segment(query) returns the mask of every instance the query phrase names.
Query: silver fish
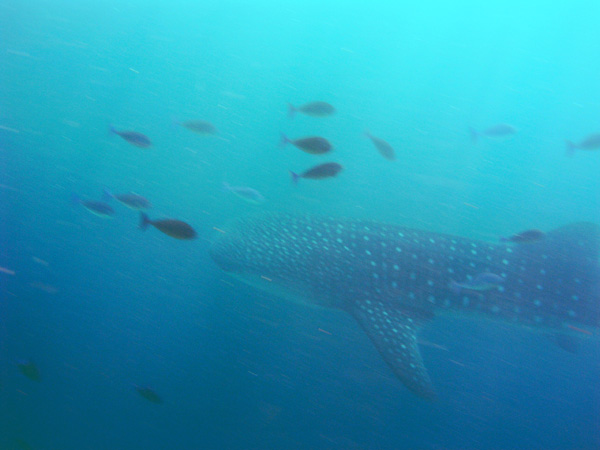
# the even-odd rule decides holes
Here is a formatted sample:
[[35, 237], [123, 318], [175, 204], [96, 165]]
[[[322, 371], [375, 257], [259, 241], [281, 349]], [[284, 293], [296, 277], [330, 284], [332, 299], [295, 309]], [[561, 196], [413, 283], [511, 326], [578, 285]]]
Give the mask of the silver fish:
[[508, 137], [516, 134], [518, 130], [514, 126], [505, 123], [501, 123], [485, 129], [482, 131], [478, 131], [471, 127], [470, 129], [471, 139], [473, 143], [476, 143], [480, 137], [501, 138]]
[[224, 191], [229, 192], [246, 201], [253, 204], [257, 205], [265, 202], [266, 200], [264, 196], [260, 192], [255, 189], [249, 187], [243, 186], [232, 186], [225, 182], [223, 182], [222, 186]]
[[294, 107], [292, 104], [288, 103], [288, 117], [293, 118], [295, 117], [296, 111], [306, 115], [316, 117], [325, 117], [333, 115], [335, 112], [335, 108], [331, 104], [321, 101], [314, 101], [302, 105], [298, 107]]

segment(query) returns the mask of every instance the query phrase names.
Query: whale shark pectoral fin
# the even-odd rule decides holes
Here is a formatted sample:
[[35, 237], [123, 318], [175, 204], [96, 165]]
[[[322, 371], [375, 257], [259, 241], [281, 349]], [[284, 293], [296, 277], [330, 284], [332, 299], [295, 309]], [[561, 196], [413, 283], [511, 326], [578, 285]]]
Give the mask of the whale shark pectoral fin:
[[423, 362], [418, 346], [416, 332], [421, 320], [415, 312], [386, 308], [381, 302], [371, 301], [369, 305], [364, 301], [352, 306], [349, 311], [365, 331], [384, 359], [399, 379], [404, 383], [407, 388], [420, 397], [431, 400], [436, 398], [435, 391]]

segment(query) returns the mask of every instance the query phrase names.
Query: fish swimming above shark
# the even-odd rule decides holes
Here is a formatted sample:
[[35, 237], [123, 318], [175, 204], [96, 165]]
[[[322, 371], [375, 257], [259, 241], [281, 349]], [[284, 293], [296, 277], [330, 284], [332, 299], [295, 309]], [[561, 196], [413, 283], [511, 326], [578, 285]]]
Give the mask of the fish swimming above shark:
[[[590, 223], [574, 223], [547, 233], [544, 240], [521, 246], [499, 244], [365, 220], [346, 219], [281, 213], [243, 218], [221, 233], [211, 247], [211, 257], [222, 269], [249, 284], [312, 304], [346, 311], [356, 319], [392, 370], [405, 386], [420, 397], [433, 399], [436, 395], [416, 342], [419, 329], [443, 313], [477, 315], [568, 336], [569, 331], [600, 327], [600, 227]], [[482, 273], [495, 273], [505, 281], [486, 293], [450, 289], [454, 280], [467, 280]]]

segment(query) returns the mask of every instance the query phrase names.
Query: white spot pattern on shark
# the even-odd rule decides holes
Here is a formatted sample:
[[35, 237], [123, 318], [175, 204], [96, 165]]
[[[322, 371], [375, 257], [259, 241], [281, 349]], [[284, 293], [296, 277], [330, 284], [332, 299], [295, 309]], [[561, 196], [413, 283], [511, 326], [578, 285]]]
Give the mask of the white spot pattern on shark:
[[[600, 271], [598, 261], [600, 233], [596, 225], [585, 223], [573, 224], [548, 233], [543, 241], [521, 246], [497, 245], [463, 238], [368, 221], [283, 214], [272, 214], [241, 220], [225, 234], [221, 233], [211, 249], [212, 258], [223, 268], [243, 278], [266, 277], [274, 284], [299, 294], [307, 301], [323, 306], [342, 309], [352, 314], [364, 329], [393, 371], [408, 388], [422, 397], [431, 398], [434, 392], [420, 355], [416, 339], [418, 328], [432, 319], [438, 310], [443, 309], [488, 315], [509, 322], [560, 329], [566, 324], [596, 327], [600, 325]], [[483, 272], [500, 274], [504, 280], [502, 289], [481, 293], [453, 293], [448, 287], [453, 280], [468, 280]]]

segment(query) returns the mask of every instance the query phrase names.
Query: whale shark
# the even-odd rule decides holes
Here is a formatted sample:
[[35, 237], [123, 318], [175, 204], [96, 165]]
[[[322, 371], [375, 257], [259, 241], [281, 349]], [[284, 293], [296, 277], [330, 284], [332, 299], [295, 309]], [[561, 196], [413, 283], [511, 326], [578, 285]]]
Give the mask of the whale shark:
[[[588, 334], [600, 326], [600, 226], [586, 222], [570, 224], [549, 232], [538, 242], [522, 244], [493, 243], [373, 221], [298, 214], [271, 213], [242, 218], [227, 226], [211, 246], [210, 255], [220, 268], [246, 283], [290, 299], [324, 307], [341, 309], [354, 317], [397, 377], [411, 391], [422, 398], [433, 399], [436, 394], [419, 350], [417, 336], [420, 329], [442, 314], [462, 314], [502, 321], [537, 329], [567, 338], [581, 332]], [[479, 274], [494, 274], [503, 280], [487, 290], [452, 288], [457, 282], [469, 286], [469, 280], [476, 280]]]

